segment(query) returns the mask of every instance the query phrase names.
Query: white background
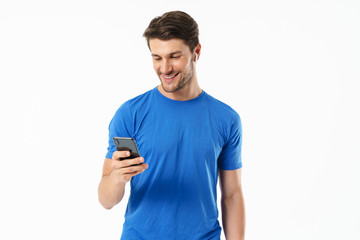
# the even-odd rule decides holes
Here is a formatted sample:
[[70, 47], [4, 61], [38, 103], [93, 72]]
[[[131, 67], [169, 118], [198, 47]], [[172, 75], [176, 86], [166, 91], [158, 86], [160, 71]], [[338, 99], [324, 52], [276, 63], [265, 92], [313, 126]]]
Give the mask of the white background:
[[359, 96], [360, 64], [360, 4], [357, 0], [249, 1], [121, 1], [86, 1], [74, 0], [52, 1], [19, 1], [1, 0], [0, 5], [0, 102], [1, 106], [0, 197], [0, 239], [120, 239], [127, 199], [108, 212], [101, 207], [97, 199], [97, 190], [107, 146], [107, 127], [114, 113], [121, 103], [156, 86], [159, 82], [153, 70], [150, 54], [142, 34], [152, 18], [170, 10], [182, 10], [188, 12], [199, 23], [202, 52], [197, 68], [200, 85], [206, 92], [230, 105], [241, 115], [243, 126], [243, 185], [246, 204], [247, 222], [246, 239], [302, 240], [307, 239], [360, 239], [360, 196], [359, 192], [360, 130]]

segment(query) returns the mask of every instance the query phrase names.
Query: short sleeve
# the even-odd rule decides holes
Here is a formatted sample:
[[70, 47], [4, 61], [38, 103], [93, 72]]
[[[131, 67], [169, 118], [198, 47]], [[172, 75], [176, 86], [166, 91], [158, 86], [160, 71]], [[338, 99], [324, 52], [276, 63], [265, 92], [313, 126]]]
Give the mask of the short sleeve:
[[242, 148], [242, 128], [240, 116], [236, 113], [235, 113], [230, 126], [230, 130], [228, 136], [229, 136], [221, 152], [218, 160], [219, 168], [220, 168], [224, 170], [234, 170], [242, 167], [241, 146]]
[[116, 112], [109, 125], [109, 135], [107, 152], [106, 157], [111, 159], [113, 154], [116, 150], [116, 148], [113, 141], [113, 137], [133, 137], [131, 136], [132, 130], [132, 117], [130, 113], [128, 104], [124, 102]]

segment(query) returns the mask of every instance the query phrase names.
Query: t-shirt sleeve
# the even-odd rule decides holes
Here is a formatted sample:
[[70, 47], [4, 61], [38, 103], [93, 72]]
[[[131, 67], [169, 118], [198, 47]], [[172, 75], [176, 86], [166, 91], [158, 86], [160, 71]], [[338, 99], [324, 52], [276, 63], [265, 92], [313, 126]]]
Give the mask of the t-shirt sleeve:
[[133, 137], [131, 136], [132, 130], [132, 116], [131, 116], [129, 107], [127, 103], [124, 103], [116, 112], [109, 125], [109, 135], [107, 152], [106, 157], [111, 159], [113, 154], [116, 150], [116, 148], [113, 141], [113, 137]]
[[222, 150], [219, 157], [218, 163], [220, 168], [224, 170], [234, 170], [242, 167], [241, 146], [242, 148], [242, 128], [240, 116], [236, 113], [232, 120], [232, 125], [231, 123], [229, 137]]

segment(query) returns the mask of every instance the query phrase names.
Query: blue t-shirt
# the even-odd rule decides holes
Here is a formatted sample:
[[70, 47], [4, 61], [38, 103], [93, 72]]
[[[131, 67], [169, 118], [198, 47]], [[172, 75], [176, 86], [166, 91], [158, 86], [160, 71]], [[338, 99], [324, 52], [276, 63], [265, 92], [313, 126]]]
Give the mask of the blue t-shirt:
[[194, 239], [198, 240], [220, 239], [221, 229], [218, 220], [217, 197], [217, 184], [219, 168], [226, 170], [234, 170], [242, 167], [241, 154], [242, 132], [240, 117], [232, 108], [209, 95], [204, 91], [196, 98], [186, 101], [178, 101], [167, 98], [155, 88], [122, 104], [115, 114], [109, 126], [109, 144], [107, 158], [112, 158], [112, 154], [116, 149], [112, 140], [113, 137], [131, 137], [135, 139], [140, 153], [149, 167], [142, 173], [132, 178], [130, 195], [125, 215], [125, 220], [121, 239], [154, 239], [158, 240], [165, 239]]

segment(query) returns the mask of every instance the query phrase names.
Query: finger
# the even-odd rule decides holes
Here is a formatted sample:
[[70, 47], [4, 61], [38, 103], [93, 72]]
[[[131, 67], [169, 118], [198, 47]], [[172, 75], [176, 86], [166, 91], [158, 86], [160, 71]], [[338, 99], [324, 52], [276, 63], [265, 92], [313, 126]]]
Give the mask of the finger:
[[120, 161], [118, 160], [112, 160], [111, 167], [113, 169], [125, 168], [130, 166], [132, 165], [136, 165], [140, 164], [144, 162], [144, 158], [142, 157], [138, 157], [140, 158], [129, 159], [125, 159]]
[[139, 172], [140, 173], [144, 171], [144, 170], [148, 168], [148, 164], [145, 163], [145, 164], [134, 166], [132, 166], [124, 168], [120, 168], [116, 170], [118, 174], [122, 175], [131, 174]]
[[134, 172], [132, 173], [124, 174], [125, 177], [128, 176], [132, 177], [140, 174], [146, 170], [144, 169], [141, 171]]
[[130, 152], [128, 151], [115, 151], [113, 154], [112, 159], [115, 160], [120, 160], [120, 158], [130, 157], [128, 156], [130, 156]]
[[119, 161], [121, 162], [120, 166], [121, 164], [121, 167], [128, 167], [132, 165], [142, 164], [144, 162], [144, 158], [143, 157], [140, 157], [131, 159], [126, 159]]
[[119, 178], [121, 182], [129, 182], [133, 176], [137, 175], [145, 171], [148, 167], [148, 165], [147, 164], [143, 164], [141, 165], [136, 167], [122, 168], [118, 169], [113, 171], [113, 174], [116, 174], [118, 178]]
[[133, 177], [140, 174], [146, 170], [147, 169], [142, 169], [144, 170], [133, 172], [134, 173], [129, 173], [122, 175], [123, 180], [127, 182], [131, 180], [132, 178]]
[[132, 177], [141, 173], [142, 172], [137, 172], [135, 173], [122, 175], [122, 180], [125, 182], [129, 182], [132, 178]]

